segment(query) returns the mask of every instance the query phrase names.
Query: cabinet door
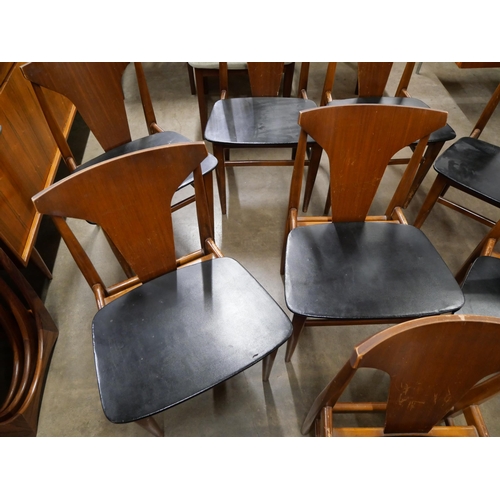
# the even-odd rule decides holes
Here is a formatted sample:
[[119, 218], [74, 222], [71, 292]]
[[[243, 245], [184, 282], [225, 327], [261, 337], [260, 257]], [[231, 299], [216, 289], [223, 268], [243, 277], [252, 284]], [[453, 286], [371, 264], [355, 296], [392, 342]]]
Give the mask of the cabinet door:
[[[0, 134], [0, 237], [25, 265], [29, 259], [41, 218], [36, 212], [31, 201], [32, 196], [49, 185], [53, 181], [60, 158], [59, 152], [45, 120], [31, 85], [23, 76], [19, 68], [19, 63], [10, 67], [0, 88], [0, 124], [2, 128]], [[65, 133], [68, 134], [74, 115], [74, 106], [64, 97], [51, 93], [50, 98], [55, 114]]]

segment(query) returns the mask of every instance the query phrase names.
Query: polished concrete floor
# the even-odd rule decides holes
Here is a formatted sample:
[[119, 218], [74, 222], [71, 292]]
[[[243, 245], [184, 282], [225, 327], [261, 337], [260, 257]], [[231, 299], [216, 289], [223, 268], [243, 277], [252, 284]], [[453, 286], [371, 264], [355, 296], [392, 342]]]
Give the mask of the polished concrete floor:
[[[300, 436], [301, 423], [315, 397], [346, 360], [355, 344], [383, 328], [379, 326], [306, 328], [291, 363], [284, 363], [284, 347], [279, 351], [269, 383], [262, 383], [260, 363], [214, 389], [156, 416], [166, 436]], [[148, 436], [147, 432], [134, 424], [115, 425], [106, 420], [101, 408], [97, 386], [92, 349], [91, 324], [96, 307], [93, 295], [65, 247], [61, 242], [53, 273], [54, 277], [45, 295], [45, 302], [60, 331], [47, 379], [38, 428], [38, 436]], [[245, 266], [287, 312], [279, 270], [280, 250], [286, 212], [291, 169], [280, 167], [227, 169], [228, 213], [223, 217], [216, 202], [216, 239], [224, 254], [237, 260]], [[500, 69], [461, 70], [453, 63], [424, 63], [419, 74], [414, 74], [409, 89], [412, 95], [425, 101], [432, 107], [448, 111], [450, 124], [459, 137], [467, 136], [500, 79]], [[185, 63], [146, 63], [145, 68], [159, 124], [166, 130], [174, 130], [194, 140], [201, 140], [197, 98], [191, 95]], [[422, 228], [454, 273], [488, 229], [484, 226], [441, 206], [436, 206]], [[108, 283], [120, 275], [99, 229], [84, 222], [76, 222], [73, 226]], [[348, 397], [376, 400], [383, 398], [387, 390], [387, 376], [381, 372], [369, 371], [353, 381]], [[134, 139], [147, 134], [132, 66], [128, 67], [124, 79], [125, 96]], [[175, 214], [180, 252], [195, 246], [194, 212], [191, 206]], [[340, 63], [333, 92], [336, 98], [353, 97], [356, 83], [356, 63]], [[374, 203], [373, 213], [381, 213], [401, 173], [401, 166], [389, 167], [380, 193]], [[483, 415], [492, 435], [500, 437], [500, 397], [483, 404]], [[326, 191], [326, 162], [323, 158], [309, 213], [321, 213]], [[312, 63], [308, 95], [319, 104], [326, 63]], [[431, 171], [405, 213], [412, 223], [434, 177]], [[482, 138], [499, 145], [500, 112], [491, 121]], [[499, 211], [468, 197], [467, 203], [496, 220], [500, 217]], [[386, 94], [393, 95], [404, 64], [394, 66]], [[84, 161], [95, 156], [102, 151], [91, 135], [85, 151]], [[364, 423], [367, 417], [345, 417], [352, 423]], [[455, 200], [465, 200], [466, 195], [454, 193]], [[285, 151], [272, 151], [272, 155], [280, 157]], [[255, 152], [237, 152], [255, 156]], [[216, 99], [216, 83], [212, 87]]]

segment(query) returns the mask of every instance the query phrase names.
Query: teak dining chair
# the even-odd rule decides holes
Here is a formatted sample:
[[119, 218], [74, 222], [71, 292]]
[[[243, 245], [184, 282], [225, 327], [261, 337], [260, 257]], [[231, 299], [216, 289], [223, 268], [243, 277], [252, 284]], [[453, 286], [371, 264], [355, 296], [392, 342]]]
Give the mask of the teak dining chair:
[[[204, 133], [208, 119], [208, 115], [206, 97], [207, 89], [205, 81], [208, 77], [219, 77], [219, 62], [187, 62], [187, 67], [192, 95], [197, 95], [201, 127], [202, 133]], [[293, 78], [295, 63], [290, 62], [284, 64], [283, 93], [283, 97], [290, 97], [292, 88]], [[246, 62], [228, 62], [228, 72], [239, 75], [248, 73]]]
[[[163, 131], [157, 123], [142, 63], [134, 63], [140, 95], [149, 136], [132, 141], [125, 105], [121, 81], [128, 62], [87, 63], [83, 62], [52, 62], [48, 63], [32, 62], [21, 67], [24, 76], [31, 82], [56, 143], [68, 168], [72, 172], [118, 156], [148, 148], [173, 143], [190, 142], [187, 138], [173, 131]], [[49, 105], [44, 89], [56, 92], [65, 96], [74, 104], [85, 122], [103, 148], [105, 153], [77, 167], [73, 154]], [[213, 187], [212, 171], [216, 165], [216, 159], [210, 154], [204, 161], [202, 166], [211, 216], [213, 220]], [[173, 209], [177, 210], [194, 201], [194, 195], [175, 203]], [[192, 177], [188, 177], [178, 188], [181, 189], [192, 184]]]
[[[334, 106], [341, 104], [376, 104], [399, 105], [429, 108], [421, 99], [412, 98], [408, 91], [410, 81], [415, 63], [406, 63], [403, 71], [394, 97], [383, 96], [393, 66], [393, 62], [358, 62], [358, 98], [334, 100], [332, 97], [337, 63], [329, 63], [327, 69], [322, 95], [321, 105]], [[420, 163], [402, 206], [404, 209], [408, 206], [413, 197], [445, 143], [457, 137], [454, 130], [446, 123], [445, 126], [431, 133], [425, 150]], [[303, 211], [307, 212], [319, 165], [315, 163], [308, 168], [303, 205]], [[409, 163], [409, 158], [394, 158], [389, 161], [390, 165], [405, 164]], [[328, 214], [330, 207], [330, 200], [327, 196], [324, 213]], [[416, 147], [415, 143], [408, 146], [414, 151]]]
[[495, 251], [495, 247], [500, 237], [500, 221], [498, 221], [490, 230], [472, 252], [456, 275], [456, 279], [462, 285], [465, 301], [463, 307], [456, 313], [465, 314], [470, 314], [500, 317], [500, 253]]
[[[38, 211], [51, 216], [95, 296], [99, 310], [93, 320], [92, 329], [97, 378], [104, 413], [111, 422], [120, 423], [135, 421], [156, 435], [162, 435], [159, 427], [151, 416], [202, 393], [263, 359], [263, 380], [268, 379], [277, 349], [291, 335], [291, 324], [284, 312], [250, 274], [234, 260], [223, 257], [213, 240], [213, 231], [208, 215], [201, 165], [208, 153], [203, 141], [163, 146], [132, 153], [97, 164], [69, 176], [36, 195], [33, 200]], [[94, 221], [102, 227], [136, 275], [116, 285], [106, 286], [65, 220], [66, 217]], [[192, 173], [194, 179], [196, 208], [201, 249], [182, 257], [175, 257], [171, 200], [178, 186]]]
[[[316, 104], [307, 98], [306, 90], [309, 68], [309, 63], [301, 63], [299, 87], [299, 97], [295, 98], [278, 97], [283, 73], [284, 63], [252, 63], [247, 63], [252, 93], [252, 97], [242, 98], [226, 98], [228, 86], [227, 63], [220, 63], [221, 100], [216, 102], [210, 115], [205, 131], [205, 139], [213, 144], [213, 151], [218, 163], [216, 170], [222, 213], [226, 214], [226, 200], [225, 171], [226, 167], [245, 166], [293, 166], [293, 160], [229, 160], [229, 150], [236, 148], [285, 148], [294, 149], [298, 143], [299, 129], [297, 123], [298, 113], [303, 110], [315, 108]], [[314, 164], [320, 161], [321, 152], [312, 141], [310, 141], [311, 157], [310, 162]]]
[[437, 159], [434, 166], [437, 176], [414, 222], [415, 227], [421, 227], [436, 203], [440, 203], [490, 227], [494, 226], [495, 222], [444, 197], [450, 187], [457, 189], [494, 206], [500, 208], [500, 147], [478, 139], [500, 101], [500, 84], [496, 89], [482, 113], [469, 137], [460, 138]]
[[[339, 372], [316, 399], [303, 423], [302, 431], [305, 435], [314, 423], [316, 435], [328, 437], [345, 436], [359, 437], [380, 436], [489, 436], [479, 405], [500, 391], [500, 319], [480, 316], [449, 315], [438, 317], [418, 319], [394, 326], [369, 338], [355, 347], [350, 358]], [[338, 400], [358, 370], [364, 368], [380, 369], [390, 375], [389, 393], [387, 402], [342, 402]], [[385, 427], [335, 427], [335, 415], [339, 413], [355, 413], [360, 412], [386, 412]], [[453, 418], [463, 414], [467, 425], [457, 425]]]
[[[287, 345], [286, 361], [290, 360], [304, 326], [395, 323], [419, 317], [453, 312], [463, 304], [463, 296], [458, 285], [443, 260], [423, 233], [407, 223], [400, 207], [420, 162], [430, 134], [446, 123], [446, 112], [422, 108], [368, 104], [347, 104], [304, 111], [298, 116], [301, 130], [291, 184], [282, 258], [282, 271], [285, 275], [285, 297], [288, 308], [293, 312], [293, 333]], [[307, 140], [308, 135], [324, 150], [329, 158], [330, 188], [332, 204], [332, 217], [298, 217]], [[369, 216], [368, 212], [390, 158], [403, 147], [416, 141], [418, 145], [395, 192], [384, 216]]]

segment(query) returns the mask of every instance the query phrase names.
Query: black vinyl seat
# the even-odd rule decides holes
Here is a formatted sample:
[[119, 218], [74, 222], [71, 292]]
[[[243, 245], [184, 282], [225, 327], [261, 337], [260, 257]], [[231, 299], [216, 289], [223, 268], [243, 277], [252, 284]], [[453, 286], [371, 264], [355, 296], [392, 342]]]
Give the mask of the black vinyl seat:
[[341, 320], [374, 320], [402, 318], [412, 318], [452, 312], [461, 307], [464, 299], [458, 285], [443, 260], [424, 234], [412, 226], [400, 224], [385, 224], [377, 222], [347, 222], [305, 226], [292, 231], [288, 238], [285, 271], [285, 297], [288, 308], [295, 313], [308, 317]]
[[490, 227], [495, 226], [495, 221], [471, 210], [454, 201], [444, 198], [450, 186], [500, 209], [500, 147], [479, 139], [480, 136], [500, 101], [500, 85], [498, 85], [475, 125], [469, 137], [462, 137], [446, 150], [436, 161], [434, 166], [437, 176], [423, 203], [414, 223], [415, 227], [421, 227], [436, 203], [440, 203]]
[[297, 123], [299, 112], [317, 107], [313, 100], [299, 98], [284, 98], [254, 97], [250, 98], [235, 98], [224, 100], [220, 100], [215, 103], [205, 130], [205, 140], [233, 147], [246, 147], [259, 145], [264, 146], [286, 146], [291, 147], [297, 144], [300, 128]]
[[500, 147], [481, 140], [468, 137], [460, 139], [444, 152], [437, 160], [434, 167], [436, 172], [446, 177], [452, 186], [460, 186], [460, 189], [484, 201], [500, 207]]
[[500, 259], [494, 257], [484, 256], [476, 259], [468, 273], [462, 289], [465, 299], [464, 305], [456, 314], [469, 314], [500, 317]]
[[188, 266], [150, 281], [110, 303], [95, 315], [92, 326], [97, 377], [103, 410], [109, 420], [116, 423], [131, 422], [170, 408], [199, 394], [232, 377], [260, 361], [286, 341], [291, 333], [291, 324], [288, 318], [256, 280], [237, 262], [229, 258], [220, 258]]

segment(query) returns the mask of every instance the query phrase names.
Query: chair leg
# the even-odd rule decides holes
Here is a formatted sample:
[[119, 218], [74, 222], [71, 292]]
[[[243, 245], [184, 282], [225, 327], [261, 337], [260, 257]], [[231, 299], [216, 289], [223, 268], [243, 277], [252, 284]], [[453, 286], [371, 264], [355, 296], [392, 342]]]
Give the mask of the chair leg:
[[327, 196], [325, 202], [324, 211], [324, 215], [328, 215], [329, 212], [331, 207], [331, 194], [330, 189], [328, 189]]
[[304, 194], [303, 208], [303, 212], [307, 212], [311, 197], [317, 174], [322, 152], [322, 148], [316, 144], [311, 147], [311, 157], [308, 168]]
[[292, 334], [289, 340], [288, 340], [286, 348], [285, 361], [288, 362], [290, 361], [298, 342], [300, 335], [303, 330], [307, 317], [302, 315], [294, 314], [292, 322], [293, 329]]
[[278, 351], [278, 349], [276, 349], [272, 352], [262, 360], [262, 380], [266, 383], [269, 379], [270, 374]]
[[221, 145], [213, 144], [213, 152], [218, 161], [218, 164], [216, 168], [216, 175], [219, 193], [219, 197], [220, 201], [222, 214], [226, 214], [226, 196], [225, 173], [225, 156], [224, 149]]
[[198, 102], [200, 120], [202, 135], [204, 134], [208, 119], [207, 105], [205, 92], [203, 72], [201, 70], [195, 69], [194, 71], [195, 75], [197, 92], [196, 91]]
[[409, 192], [405, 201], [402, 208], [407, 208], [424, 179], [434, 162], [442, 148], [445, 142], [440, 142], [438, 143], [434, 143], [427, 146], [425, 154], [419, 167], [416, 173]]
[[210, 222], [211, 224], [213, 237], [215, 238], [215, 228], [214, 205], [213, 180], [213, 172], [210, 172], [203, 176], [206, 196]]
[[489, 432], [487, 428], [478, 405], [472, 405], [464, 409], [463, 413], [465, 417], [467, 424], [475, 426], [478, 432], [479, 436], [484, 437], [489, 437]]
[[110, 238], [109, 238], [107, 234], [103, 229], [103, 234], [104, 234], [113, 253], [117, 259], [125, 274], [129, 278], [136, 276], [136, 274], [125, 259], [121, 253]]
[[283, 242], [282, 246], [282, 250], [280, 268], [280, 274], [284, 276], [285, 270], [285, 262], [287, 242], [288, 237], [290, 230], [290, 215], [288, 215], [286, 221], [285, 230]]
[[156, 421], [153, 417], [148, 417], [143, 419], [135, 421], [135, 423], [149, 432], [154, 436], [157, 437], [164, 437], [164, 433], [161, 429]]
[[417, 216], [413, 225], [418, 228], [420, 228], [426, 219], [432, 209], [438, 200], [444, 193], [448, 188], [448, 184], [446, 179], [443, 175], [438, 174]]
[[319, 418], [317, 418], [316, 433], [316, 437], [332, 437], [333, 429], [333, 411], [332, 407], [328, 406], [324, 407], [320, 413]]
[[190, 85], [191, 95], [196, 95], [196, 89], [194, 75], [194, 70], [189, 63], [186, 63], [186, 65], [188, 73], [189, 81]]

